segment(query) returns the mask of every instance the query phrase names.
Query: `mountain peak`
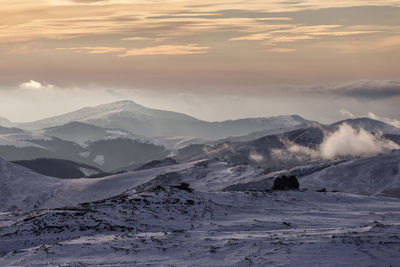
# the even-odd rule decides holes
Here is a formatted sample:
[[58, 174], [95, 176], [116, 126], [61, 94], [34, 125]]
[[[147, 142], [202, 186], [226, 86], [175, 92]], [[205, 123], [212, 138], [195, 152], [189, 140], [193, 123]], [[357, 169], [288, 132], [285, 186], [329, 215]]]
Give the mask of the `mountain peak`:
[[95, 107], [102, 108], [100, 107], [117, 108], [122, 108], [139, 107], [144, 108], [144, 106], [140, 105], [135, 102], [131, 100], [119, 100], [121, 101], [117, 101], [109, 103], [103, 104]]
[[0, 117], [0, 125], [3, 126], [7, 127], [12, 125], [12, 122], [6, 118], [2, 117]]

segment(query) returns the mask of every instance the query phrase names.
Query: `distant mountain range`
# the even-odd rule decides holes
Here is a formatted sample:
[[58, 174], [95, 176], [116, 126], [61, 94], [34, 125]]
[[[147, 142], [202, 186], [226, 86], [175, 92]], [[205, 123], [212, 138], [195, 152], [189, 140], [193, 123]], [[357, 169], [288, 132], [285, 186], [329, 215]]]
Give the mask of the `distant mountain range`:
[[[247, 266], [270, 259], [271, 251], [278, 251], [280, 261], [270, 260], [270, 265], [287, 263], [289, 249], [295, 248], [297, 254], [304, 258], [304, 251], [312, 253], [311, 260], [315, 259], [315, 249], [325, 245], [324, 251], [333, 251], [332, 258], [322, 262], [335, 265], [345, 265], [348, 261], [337, 262], [338, 251], [353, 249], [347, 255], [367, 255], [359, 249], [370, 246], [372, 252], [361, 265], [383, 265], [381, 260], [387, 258], [396, 260], [384, 262], [386, 266], [396, 265], [399, 241], [393, 235], [399, 231], [400, 183], [400, 129], [379, 121], [366, 118], [350, 119], [328, 125], [306, 120], [296, 115], [220, 122], [205, 122], [180, 113], [149, 109], [128, 101], [89, 108], [32, 123], [14, 124], [2, 119], [6, 126], [0, 126], [0, 266], [35, 264], [72, 265], [90, 265], [109, 264], [109, 256], [121, 265], [137, 263], [137, 255], [142, 255], [143, 264], [149, 263], [149, 255], [160, 257], [150, 262], [158, 265], [166, 259], [186, 258], [191, 260], [198, 247], [214, 260], [217, 254], [222, 259], [219, 265]], [[200, 254], [196, 256], [199, 265], [208, 265]], [[389, 257], [377, 254], [390, 250]]]
[[[232, 164], [247, 164], [260, 166], [271, 171], [275, 171], [300, 165], [309, 160], [319, 158], [292, 152], [288, 144], [314, 149], [318, 149], [327, 134], [335, 132], [344, 122], [355, 129], [362, 129], [400, 144], [400, 129], [379, 121], [367, 118], [349, 119], [329, 125], [325, 125], [304, 119], [296, 115], [265, 118], [253, 118], [219, 122], [205, 122], [180, 113], [150, 109], [139, 105], [131, 101], [120, 101], [113, 103], [87, 108], [66, 114], [34, 122], [14, 124], [12, 128], [0, 126], [0, 156], [9, 161], [33, 160], [41, 158], [67, 160], [97, 168], [104, 172], [111, 172], [135, 169], [151, 161], [159, 161], [167, 157], [172, 157], [178, 162], [186, 162], [202, 159], [218, 158]], [[276, 151], [286, 154], [277, 158]], [[9, 120], [2, 120], [9, 124]]]
[[267, 118], [253, 118], [215, 122], [211, 122], [203, 121], [181, 113], [152, 109], [139, 105], [132, 101], [120, 101], [109, 104], [105, 104], [94, 107], [88, 107], [66, 114], [32, 122], [26, 123], [15, 123], [13, 126], [28, 130], [37, 130], [59, 126], [74, 122], [81, 122], [104, 128], [117, 129], [121, 129], [136, 134], [150, 137], [159, 136], [186, 136], [210, 139], [218, 139], [230, 136], [238, 136], [250, 134], [252, 132], [299, 126], [313, 123], [297, 115], [279, 116]]

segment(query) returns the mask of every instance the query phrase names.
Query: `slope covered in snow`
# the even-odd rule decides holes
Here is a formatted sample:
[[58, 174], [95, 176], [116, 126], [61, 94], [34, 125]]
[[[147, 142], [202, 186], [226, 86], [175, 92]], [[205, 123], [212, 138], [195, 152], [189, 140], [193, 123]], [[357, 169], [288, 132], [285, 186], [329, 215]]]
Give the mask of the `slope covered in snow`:
[[400, 197], [400, 151], [394, 151], [390, 153], [371, 157], [363, 157], [343, 162], [329, 167], [322, 170], [305, 176], [300, 178], [300, 182], [303, 187], [313, 190], [325, 188], [330, 191], [336, 191], [367, 195], [382, 195], [396, 197]]
[[246, 193], [240, 192], [223, 192], [208, 193], [195, 191], [191, 192], [170, 187], [153, 189], [142, 193], [129, 192], [109, 199], [60, 209], [35, 211], [28, 213], [0, 213], [0, 266], [31, 265], [80, 266], [92, 265], [123, 266], [185, 266], [189, 265], [202, 266], [340, 266], [396, 266], [400, 264], [398, 255], [400, 228], [400, 199], [395, 199], [357, 196], [338, 193], [294, 192], [271, 193], [261, 192]]
[[101, 178], [83, 179], [58, 179], [41, 175], [18, 165], [0, 160], [1, 164], [0, 175], [1, 191], [0, 211], [11, 210], [30, 210], [38, 208], [56, 208], [68, 205], [77, 204], [83, 202], [99, 200], [119, 194], [131, 188], [137, 190], [144, 190], [153, 186], [167, 186], [184, 182], [190, 183], [192, 187], [198, 190], [213, 191], [221, 190], [225, 187], [236, 183], [250, 180], [262, 173], [262, 170], [253, 168], [249, 166], [231, 166], [226, 163], [215, 160], [193, 162], [131, 172], [113, 175]]

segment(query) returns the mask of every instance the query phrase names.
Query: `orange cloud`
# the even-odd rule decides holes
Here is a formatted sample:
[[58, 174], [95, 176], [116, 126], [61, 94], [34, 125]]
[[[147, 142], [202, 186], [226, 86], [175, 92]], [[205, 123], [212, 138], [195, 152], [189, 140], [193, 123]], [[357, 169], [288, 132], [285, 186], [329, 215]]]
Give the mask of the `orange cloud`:
[[272, 49], [266, 50], [270, 52], [281, 53], [286, 53], [295, 52], [296, 50], [297, 49], [287, 48], [274, 48]]
[[118, 56], [123, 57], [132, 56], [147, 55], [183, 55], [196, 54], [207, 53], [208, 48], [210, 47], [200, 46], [197, 44], [189, 44], [187, 45], [164, 45], [137, 49], [133, 49], [126, 51], [126, 53]]
[[67, 50], [76, 52], [81, 53], [98, 54], [113, 53], [120, 52], [126, 50], [126, 48], [108, 47], [76, 47], [72, 48], [55, 48], [58, 50]]

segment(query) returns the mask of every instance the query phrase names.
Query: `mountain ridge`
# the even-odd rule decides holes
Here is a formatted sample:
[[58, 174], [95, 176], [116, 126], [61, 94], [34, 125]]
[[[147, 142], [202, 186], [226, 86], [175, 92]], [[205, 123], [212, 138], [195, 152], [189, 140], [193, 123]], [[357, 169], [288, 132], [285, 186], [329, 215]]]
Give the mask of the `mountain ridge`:
[[202, 138], [215, 139], [221, 138], [232, 135], [235, 136], [244, 135], [256, 131], [292, 126], [312, 122], [297, 115], [283, 115], [271, 117], [248, 118], [233, 120], [210, 122], [201, 120], [182, 113], [148, 108], [129, 100], [124, 100], [106, 104], [84, 108], [61, 115], [27, 123], [16, 123], [18, 127], [29, 130], [36, 130], [58, 126], [69, 123], [74, 121], [81, 122], [104, 128], [121, 129], [140, 135], [149, 136], [189, 136]]

